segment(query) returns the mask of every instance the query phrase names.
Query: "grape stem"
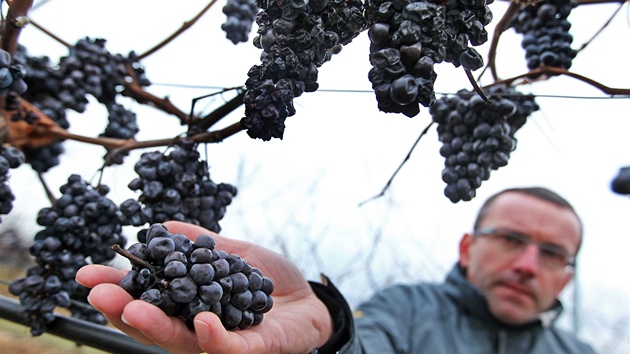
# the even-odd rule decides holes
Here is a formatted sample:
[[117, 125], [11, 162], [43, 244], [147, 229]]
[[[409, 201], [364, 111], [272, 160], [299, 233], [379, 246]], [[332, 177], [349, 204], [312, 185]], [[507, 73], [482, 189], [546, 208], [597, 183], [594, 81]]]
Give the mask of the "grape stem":
[[133, 265], [138, 267], [147, 268], [152, 272], [156, 272], [157, 270], [155, 266], [135, 256], [123, 249], [120, 245], [116, 244], [115, 244], [111, 247], [113, 251], [114, 251], [120, 255], [128, 259], [132, 264]]
[[471, 70], [469, 69], [464, 69], [465, 72], [469, 80], [473, 87], [475, 92], [477, 92], [482, 99], [487, 103], [491, 104], [491, 102], [480, 87], [479, 86], [472, 74]]
[[56, 200], [56, 198], [53, 193], [44, 179], [42, 172], [36, 171], [37, 176], [44, 189], [48, 199], [50, 202], [52, 206]]

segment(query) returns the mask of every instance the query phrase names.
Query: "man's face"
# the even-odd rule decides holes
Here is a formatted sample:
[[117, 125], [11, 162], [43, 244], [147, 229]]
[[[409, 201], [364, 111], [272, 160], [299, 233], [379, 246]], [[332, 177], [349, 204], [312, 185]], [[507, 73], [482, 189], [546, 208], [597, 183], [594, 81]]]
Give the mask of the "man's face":
[[[486, 296], [491, 313], [501, 321], [511, 324], [523, 324], [536, 318], [538, 314], [549, 309], [561, 291], [572, 277], [572, 272], [563, 268], [551, 268], [540, 260], [540, 253], [537, 246], [533, 243], [526, 246], [522, 252], [512, 253], [502, 251], [493, 239], [485, 237], [475, 237], [466, 233], [460, 244], [460, 265], [467, 269], [467, 277], [471, 284], [479, 288]], [[526, 235], [533, 241], [560, 246], [571, 255], [575, 255], [579, 247], [581, 232], [580, 222], [576, 215], [571, 211], [539, 198], [518, 192], [508, 192], [498, 197], [489, 208], [487, 214], [481, 221], [480, 228], [493, 227], [507, 229]]]

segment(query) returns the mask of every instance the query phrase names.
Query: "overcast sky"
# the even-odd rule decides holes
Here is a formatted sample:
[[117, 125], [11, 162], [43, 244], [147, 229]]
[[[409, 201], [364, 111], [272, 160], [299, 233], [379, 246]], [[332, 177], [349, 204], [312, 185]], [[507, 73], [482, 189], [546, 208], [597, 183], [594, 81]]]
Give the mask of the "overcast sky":
[[[462, 234], [470, 229], [479, 204], [492, 193], [512, 186], [541, 185], [557, 191], [572, 202], [585, 222], [585, 240], [578, 260], [579, 299], [585, 318], [598, 322], [602, 317], [620, 320], [625, 331], [616, 334], [623, 348], [630, 348], [630, 283], [627, 276], [627, 251], [630, 247], [630, 199], [610, 192], [610, 184], [620, 167], [630, 165], [630, 99], [586, 99], [538, 97], [541, 110], [533, 114], [525, 126], [515, 135], [519, 142], [506, 167], [491, 173], [491, 178], [478, 189], [475, 200], [453, 204], [444, 196], [440, 174], [443, 167], [435, 127], [422, 139], [384, 197], [358, 207], [359, 203], [379, 193], [431, 118], [426, 107], [414, 118], [379, 112], [367, 77], [369, 40], [364, 32], [319, 70], [320, 91], [305, 94], [295, 100], [297, 114], [287, 120], [284, 139], [267, 142], [252, 140], [244, 132], [207, 148], [213, 180], [236, 184], [241, 190], [222, 223], [225, 236], [255, 240], [294, 256], [311, 280], [323, 272], [334, 278], [350, 269], [370, 275], [340, 279], [342, 290], [353, 304], [369, 295], [373, 289], [363, 291], [374, 277], [379, 285], [391, 281], [440, 280], [457, 259], [457, 244]], [[85, 36], [105, 38], [110, 53], [144, 52], [174, 32], [182, 23], [194, 17], [207, 1], [174, 2], [149, 0], [96, 2], [72, 0], [53, 0], [32, 13], [33, 19], [70, 44]], [[143, 61], [149, 79], [156, 84], [177, 84], [222, 87], [243, 86], [248, 68], [259, 63], [259, 51], [248, 42], [234, 46], [219, 27], [225, 19], [219, 1], [206, 16], [172, 43]], [[612, 87], [628, 87], [630, 42], [618, 40], [628, 33], [628, 5], [574, 61], [571, 70]], [[60, 165], [45, 175], [55, 192], [71, 172], [90, 179], [99, 165], [102, 149], [68, 142], [64, 143], [69, 152]], [[581, 6], [571, 13], [575, 49], [589, 39], [606, 21], [618, 4]], [[169, 137], [185, 130], [175, 120], [154, 109], [120, 100], [137, 113], [141, 127], [153, 126], [138, 133], [138, 140]], [[561, 77], [519, 88], [524, 92], [556, 96], [604, 97], [602, 92], [575, 79]], [[501, 39], [497, 66], [502, 79], [526, 72], [519, 37], [509, 30]], [[16, 193], [16, 206], [23, 214], [34, 213], [33, 205], [46, 203], [44, 192], [33, 188], [34, 176], [29, 167], [13, 172], [12, 185]], [[32, 55], [49, 55], [54, 61], [67, 50], [31, 26], [22, 31], [21, 40]], [[104, 109], [94, 102], [84, 115], [71, 114], [71, 131], [97, 136], [107, 123]], [[445, 63], [437, 65], [436, 93], [452, 93], [471, 86], [462, 70]], [[125, 187], [133, 176], [134, 151], [126, 165], [106, 171], [104, 182], [112, 187], [112, 197], [120, 200], [135, 195]], [[192, 98], [214, 92], [210, 88], [200, 89], [155, 85], [149, 91], [168, 98], [187, 112]], [[376, 238], [378, 268], [363, 266]], [[508, 4], [499, 2], [491, 5], [495, 17], [489, 33]], [[581, 333], [585, 339], [607, 341], [605, 328], [600, 332]], [[196, 106], [210, 110], [223, 102], [219, 95]], [[226, 118], [225, 126], [239, 120], [243, 113], [242, 107]], [[318, 254], [310, 254], [304, 245], [320, 245]], [[485, 74], [480, 84], [492, 83], [490, 75]], [[477, 49], [486, 56], [487, 44]], [[332, 92], [328, 90], [347, 90], [356, 92]], [[573, 288], [566, 294], [573, 300]], [[407, 271], [396, 270], [403, 264]]]

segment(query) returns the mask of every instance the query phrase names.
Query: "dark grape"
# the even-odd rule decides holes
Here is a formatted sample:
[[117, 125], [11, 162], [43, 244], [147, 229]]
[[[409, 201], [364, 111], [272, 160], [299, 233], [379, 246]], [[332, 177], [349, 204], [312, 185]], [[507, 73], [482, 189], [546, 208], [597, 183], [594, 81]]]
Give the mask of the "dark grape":
[[0, 214], [5, 215], [9, 214], [13, 208], [13, 201], [16, 199], [9, 185], [10, 174], [10, 170], [17, 168], [25, 161], [25, 157], [21, 150], [11, 146], [0, 147]]
[[[132, 269], [121, 281], [119, 285], [132, 296], [153, 304], [161, 308], [168, 315], [180, 317], [191, 328], [194, 316], [200, 312], [211, 311], [220, 317], [225, 328], [232, 330], [248, 328], [261, 322], [264, 313], [270, 310], [273, 303], [271, 296], [274, 286], [270, 279], [262, 276], [262, 272], [237, 255], [214, 249], [216, 240], [209, 234], [197, 236], [199, 243], [191, 241], [191, 247], [185, 252], [173, 250], [169, 253], [161, 252], [148, 252], [142, 261], [132, 260]], [[181, 234], [170, 234], [163, 224], [152, 224], [146, 232], [145, 242], [141, 242], [128, 247], [126, 252], [120, 252], [124, 255], [140, 249], [157, 247], [164, 244], [163, 239], [173, 240]], [[23, 279], [12, 286], [19, 290], [27, 285]], [[40, 287], [42, 282], [36, 278], [31, 282], [33, 287]], [[202, 257], [213, 262], [199, 262]], [[150, 243], [147, 248], [146, 239]], [[243, 273], [244, 269], [248, 274]]]
[[310, 2], [306, 1], [259, 1], [255, 2], [261, 10], [257, 13], [258, 35], [252, 40], [256, 47], [263, 50], [260, 57], [261, 64], [250, 67], [245, 85], [247, 89], [244, 99], [245, 117], [240, 121], [250, 137], [265, 140], [283, 137], [286, 118], [295, 114], [293, 100], [306, 92], [312, 92], [318, 89], [318, 68], [331, 58], [333, 49], [351, 42], [365, 27], [367, 22], [363, 14], [363, 2], [356, 0], [337, 0]]
[[478, 3], [459, 1], [436, 2], [428, 1], [393, 1], [367, 0], [365, 4], [365, 14], [371, 25], [368, 31], [370, 42], [370, 62], [373, 66], [368, 75], [378, 103], [379, 110], [390, 113], [401, 113], [409, 117], [416, 116], [420, 111], [419, 104], [429, 108], [435, 101], [434, 85], [437, 75], [434, 70], [434, 65], [444, 61], [450, 62], [457, 67], [461, 65], [466, 69], [475, 70], [483, 66], [482, 56], [468, 44], [475, 46], [488, 41], [485, 26], [489, 24], [492, 18], [492, 14], [488, 6], [492, 1]]
[[626, 166], [620, 168], [617, 174], [611, 183], [611, 187], [612, 191], [618, 194], [626, 195], [630, 194], [630, 166]]
[[[226, 183], [215, 184], [210, 178], [207, 162], [200, 160], [200, 154], [196, 149], [198, 145], [189, 138], [185, 138], [168, 153], [156, 151], [143, 153], [134, 168], [139, 176], [128, 185], [131, 190], [142, 192], [136, 203], [129, 201], [125, 201], [125, 209], [121, 204], [121, 210], [124, 215], [121, 222], [138, 226], [144, 221], [153, 224], [159, 224], [168, 220], [178, 220], [202, 226], [214, 232], [221, 232], [219, 222], [224, 216], [227, 204], [231, 203], [237, 192], [236, 187]], [[173, 238], [176, 250], [187, 253], [192, 242], [182, 235]], [[143, 235], [139, 234], [137, 240], [144, 242]], [[202, 203], [204, 199], [212, 203]]]
[[444, 194], [453, 203], [472, 200], [483, 181], [489, 179], [491, 171], [507, 165], [511, 153], [516, 147], [516, 139], [514, 135], [522, 126], [530, 114], [538, 108], [532, 96], [524, 95], [518, 92], [512, 86], [499, 85], [488, 88], [485, 93], [491, 102], [487, 103], [475, 93], [462, 89], [455, 96], [444, 96], [429, 108], [432, 118], [438, 125], [437, 129], [439, 138], [442, 143], [440, 153], [445, 159], [442, 179], [446, 184]]
[[[23, 98], [31, 103], [63, 129], [69, 128], [65, 110], [70, 109], [84, 113], [88, 100], [86, 96], [90, 94], [107, 107], [109, 112], [109, 123], [103, 136], [127, 139], [133, 137], [137, 131], [135, 115], [116, 104], [115, 99], [121, 92], [120, 88], [130, 80], [127, 68], [128, 64], [133, 70], [136, 81], [140, 86], [147, 86], [151, 84], [144, 74], [144, 69], [139, 63], [137, 57], [133, 51], [126, 57], [119, 54], [110, 54], [105, 48], [105, 39], [91, 39], [86, 37], [78, 41], [74, 46], [70, 47], [68, 55], [61, 58], [59, 63], [52, 63], [48, 57], [31, 57], [24, 46], [19, 44], [14, 58], [17, 66], [24, 67], [23, 80], [16, 80], [13, 85], [28, 86], [28, 90], [22, 91], [15, 89]], [[27, 161], [37, 172], [46, 172], [51, 168], [59, 164], [58, 156], [64, 153], [61, 139], [44, 146], [24, 149]], [[19, 110], [11, 120], [23, 120], [30, 124], [40, 118], [38, 113], [27, 111], [25, 115]], [[107, 164], [122, 163], [122, 153], [107, 159]], [[8, 94], [14, 105], [18, 106], [19, 98], [11, 90]]]
[[[14, 294], [20, 296], [20, 301], [26, 308], [32, 335], [39, 335], [47, 330], [47, 325], [54, 319], [53, 310], [57, 307], [67, 307], [74, 317], [105, 325], [106, 320], [100, 313], [87, 304], [88, 289], [75, 282], [76, 271], [89, 262], [94, 263], [104, 263], [114, 258], [115, 254], [111, 247], [115, 245], [124, 246], [127, 240], [122, 234], [122, 226], [119, 221], [120, 213], [117, 207], [106, 195], [109, 190], [105, 185], [94, 189], [83, 181], [79, 175], [74, 174], [69, 176], [67, 182], [58, 189], [63, 193], [51, 206], [40, 209], [37, 219], [38, 224], [45, 227], [34, 236], [34, 242], [29, 251], [35, 258], [37, 264], [27, 269], [27, 277], [14, 279], [10, 288]], [[124, 279], [121, 286], [133, 293], [141, 294], [135, 275], [141, 276], [140, 272], [130, 272]], [[146, 247], [132, 246], [129, 251], [140, 258], [147, 257]], [[70, 301], [71, 299], [83, 303], [79, 305]], [[152, 279], [145, 279], [146, 283]]]
[[568, 19], [572, 9], [578, 4], [570, 0], [545, 0], [521, 7], [510, 24], [516, 32], [522, 34], [521, 46], [524, 50], [528, 68], [535, 69], [543, 65], [567, 69], [571, 67], [573, 58], [577, 55], [577, 51], [571, 48], [573, 37], [569, 32], [571, 25]]
[[226, 21], [220, 26], [226, 33], [226, 37], [235, 44], [242, 42], [247, 42], [257, 13], [259, 10], [255, 0], [227, 0], [227, 2], [222, 9], [222, 12], [227, 16]]

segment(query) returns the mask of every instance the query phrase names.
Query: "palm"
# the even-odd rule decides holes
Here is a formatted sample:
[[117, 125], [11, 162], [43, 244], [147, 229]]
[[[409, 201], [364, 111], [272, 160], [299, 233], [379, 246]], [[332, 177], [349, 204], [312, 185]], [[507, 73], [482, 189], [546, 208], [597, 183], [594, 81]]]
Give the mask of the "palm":
[[[212, 353], [303, 353], [309, 352], [316, 346], [322, 344], [330, 334], [330, 318], [323, 303], [316, 298], [305, 279], [294, 265], [283, 257], [262, 247], [245, 242], [232, 240], [215, 235], [218, 248], [230, 253], [238, 254], [273, 280], [275, 289], [272, 295], [274, 302], [273, 308], [266, 314], [262, 323], [247, 330], [226, 331], [217, 316], [209, 312], [199, 314], [195, 319], [195, 328], [197, 333], [189, 330], [181, 320], [167, 316], [158, 308], [143, 301], [135, 300], [121, 288], [116, 285], [126, 272], [107, 267], [94, 265], [85, 267], [77, 273], [77, 281], [91, 288], [89, 299], [93, 306], [105, 314], [109, 321], [115, 326], [146, 344], [157, 344], [173, 352], [193, 352], [206, 351]], [[165, 223], [170, 232], [185, 234], [194, 240], [197, 235], [209, 232], [203, 228], [179, 222]]]

